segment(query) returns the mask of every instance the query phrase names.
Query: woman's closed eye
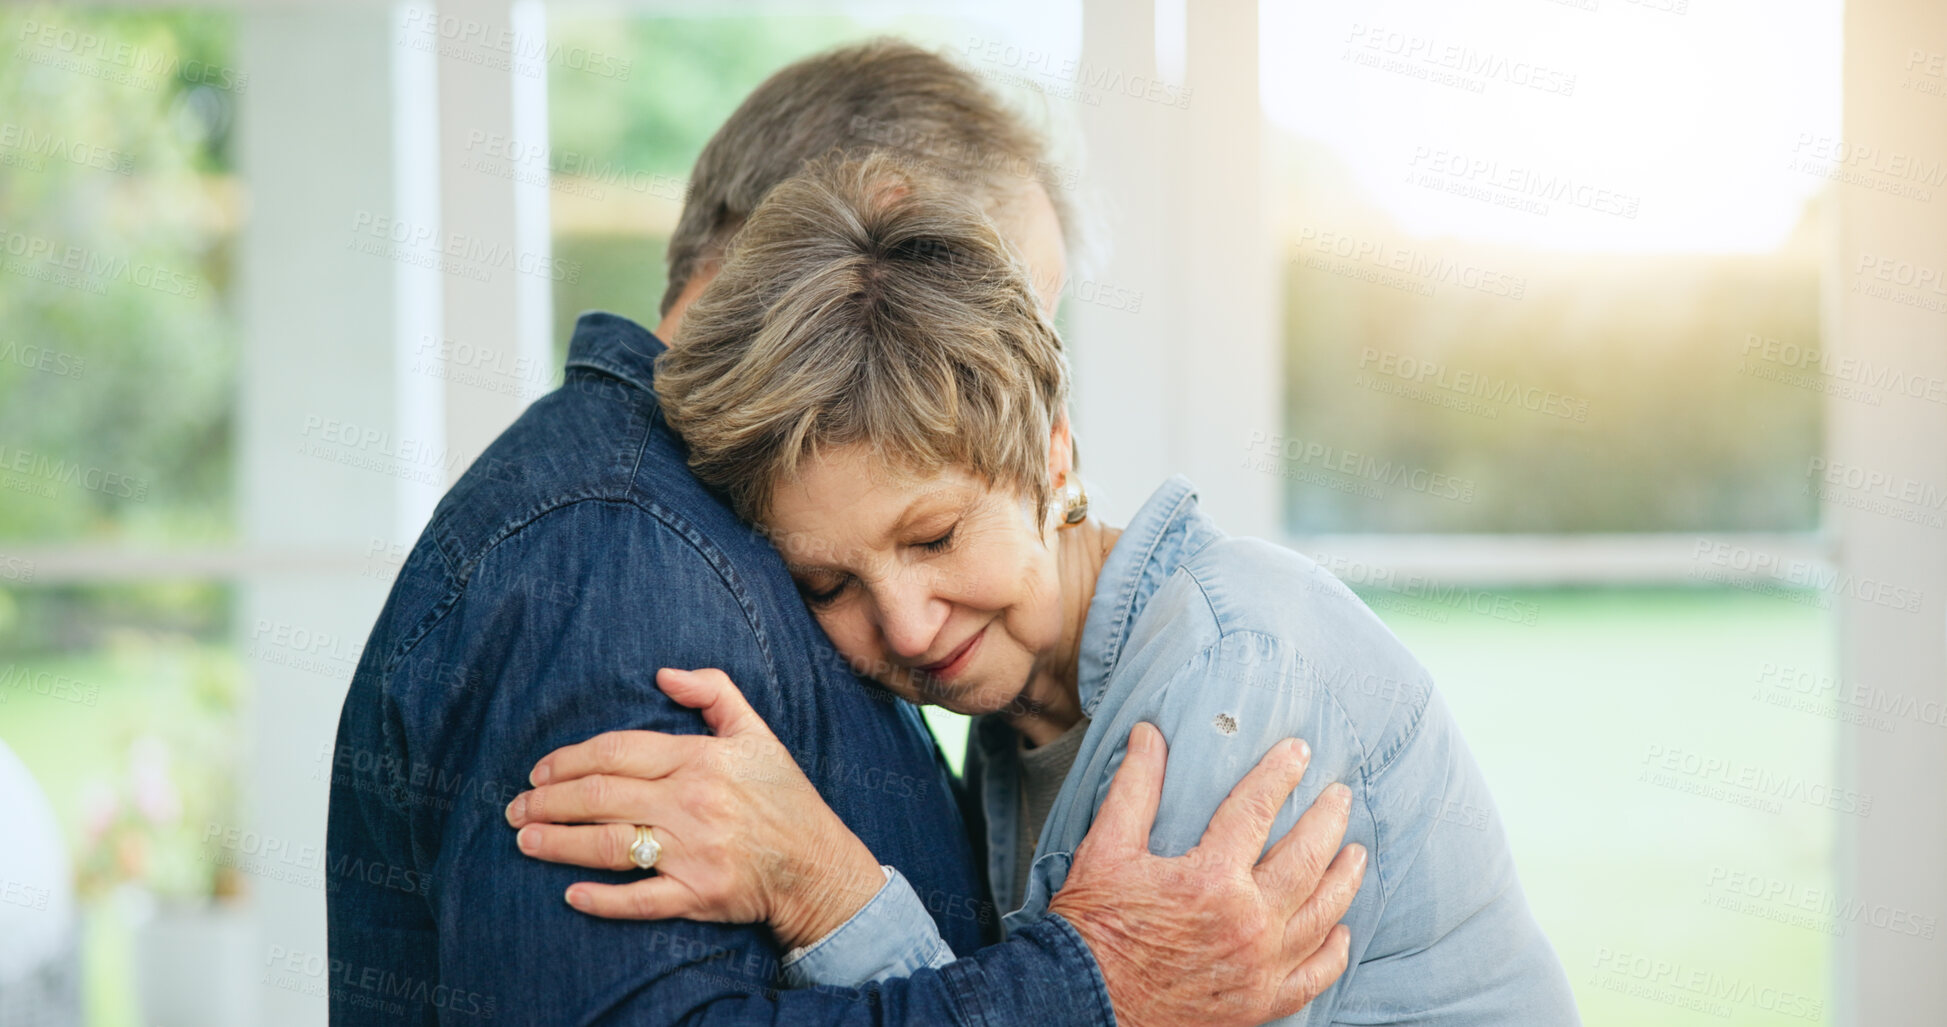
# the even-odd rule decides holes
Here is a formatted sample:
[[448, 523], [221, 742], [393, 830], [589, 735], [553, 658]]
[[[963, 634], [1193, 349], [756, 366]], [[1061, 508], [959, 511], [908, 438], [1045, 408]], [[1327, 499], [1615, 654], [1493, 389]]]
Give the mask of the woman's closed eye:
[[[819, 574], [816, 581], [801, 577], [794, 579], [801, 597], [812, 607], [825, 607], [839, 599], [855, 580], [850, 573]], [[952, 549], [958, 525], [957, 524], [935, 538], [913, 542], [913, 546], [930, 554], [944, 553]]]
[[851, 582], [849, 574], [837, 578], [834, 583], [823, 589], [817, 588], [813, 584], [801, 580], [797, 582], [801, 597], [809, 604], [815, 607], [827, 606], [838, 599]]

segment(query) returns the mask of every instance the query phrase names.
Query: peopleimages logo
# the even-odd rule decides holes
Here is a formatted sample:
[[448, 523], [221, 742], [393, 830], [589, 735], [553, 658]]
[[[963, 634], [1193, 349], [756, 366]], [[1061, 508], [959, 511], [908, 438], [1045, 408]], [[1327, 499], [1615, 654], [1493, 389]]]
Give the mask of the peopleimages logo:
[[[75, 61], [91, 61], [125, 71], [129, 75], [123, 83], [152, 91], [158, 78], [177, 78], [186, 83], [239, 93], [245, 90], [250, 79], [247, 73], [192, 58], [186, 60], [176, 54], [102, 36], [92, 32], [24, 19], [18, 38], [24, 42], [14, 56], [41, 64], [63, 64], [49, 59], [47, 55], [60, 54]], [[86, 73], [86, 65], [69, 62], [68, 70]], [[29, 45], [40, 48], [42, 55], [21, 52]]]
[[521, 273], [572, 284], [580, 281], [581, 263], [457, 232], [442, 232], [427, 224], [359, 209], [352, 218], [348, 249], [479, 281], [491, 281], [494, 269], [510, 268]]
[[196, 278], [153, 263], [70, 244], [62, 245], [42, 236], [0, 228], [0, 252], [13, 259], [7, 262], [7, 270], [31, 277], [44, 278], [101, 295], [105, 283], [120, 282], [174, 296], [193, 298], [199, 294], [201, 282]]
[[[1468, 46], [1441, 41], [1425, 35], [1354, 22], [1344, 42], [1349, 48], [1347, 58], [1359, 63], [1481, 93], [1489, 80], [1565, 97], [1574, 95], [1576, 75], [1535, 63]], [[1398, 61], [1397, 67], [1375, 62], [1386, 58]]]
[[1766, 1013], [1813, 1021], [1823, 1019], [1823, 1002], [1804, 994], [1721, 973], [1698, 964], [1636, 952], [1620, 951], [1600, 946], [1593, 963], [1591, 986], [1723, 1018], [1733, 1017], [1736, 1007], [1744, 1006]]
[[[1795, 925], [1819, 929], [1860, 923], [1902, 935], [1932, 940], [1937, 934], [1938, 918], [1885, 903], [1871, 903], [1840, 895], [1832, 889], [1810, 887], [1759, 873], [1717, 865], [1711, 869], [1705, 886], [1727, 900], [1751, 900], [1762, 905], [1756, 908], [1718, 903], [1719, 907], [1786, 922], [1795, 922], [1775, 915], [1779, 913], [1805, 914], [1809, 922], [1799, 921]], [[1825, 932], [1843, 936], [1843, 929]]]
[[[1688, 576], [1696, 580], [1735, 585], [1762, 592], [1770, 591], [1784, 598], [1793, 598], [1779, 589], [1804, 589], [1821, 609], [1827, 607], [1820, 595], [1836, 595], [1908, 612], [1920, 612], [1924, 591], [1835, 570], [1818, 561], [1790, 558], [1732, 543], [1699, 538], [1693, 551], [1693, 564]], [[1750, 586], [1750, 578], [1759, 579], [1759, 586]]]
[[[1074, 58], [1059, 58], [1053, 53], [977, 36], [970, 37], [963, 50], [967, 57], [998, 68], [1105, 93], [1117, 94], [1180, 109], [1188, 108], [1193, 90], [1150, 75], [1126, 74], [1120, 69]], [[1088, 93], [1074, 98], [1087, 101]]]
[[[402, 23], [402, 32], [422, 34], [417, 38], [401, 40], [419, 49], [429, 49], [429, 41], [435, 37], [442, 42], [437, 49], [442, 56], [471, 63], [482, 63], [466, 52], [467, 48], [504, 57], [493, 65], [504, 70], [523, 70], [529, 62], [543, 62], [620, 81], [627, 81], [632, 74], [633, 60], [589, 48], [549, 40], [539, 33], [524, 33], [512, 28], [436, 12], [429, 7], [408, 8]], [[522, 67], [514, 67], [513, 62], [522, 62]]]
[[1416, 184], [1544, 215], [1548, 213], [1550, 203], [1559, 203], [1586, 211], [1634, 220], [1639, 214], [1641, 195], [1621, 192], [1557, 172], [1503, 164], [1497, 160], [1473, 154], [1419, 146], [1407, 166], [1419, 174], [1408, 179]]
[[[1791, 801], [1862, 817], [1869, 816], [1875, 801], [1872, 795], [1837, 786], [1809, 780], [1798, 774], [1780, 772], [1732, 758], [1648, 742], [1638, 780], [1773, 812], [1780, 812], [1780, 801]], [[1695, 786], [1676, 783], [1687, 780]]]
[[1589, 404], [1585, 399], [1465, 369], [1456, 370], [1443, 363], [1363, 346], [1358, 369], [1470, 397], [1580, 423], [1587, 421]]
[[40, 170], [40, 159], [50, 158], [123, 175], [132, 174], [135, 158], [127, 153], [74, 138], [60, 132], [39, 132], [32, 127], [6, 122], [0, 124], [0, 149], [13, 151], [32, 162], [28, 170]]
[[1741, 353], [1749, 360], [1753, 359], [1787, 369], [1807, 371], [1841, 382], [1936, 403], [1947, 403], [1947, 379], [1914, 373], [1908, 369], [1839, 354], [1816, 346], [1746, 332]]
[[0, 443], [0, 473], [9, 472], [24, 476], [25, 483], [49, 486], [42, 495], [51, 499], [52, 485], [75, 486], [113, 498], [142, 503], [149, 497], [150, 486], [147, 481], [122, 473], [21, 448]]
[[1318, 441], [1252, 430], [1245, 445], [1246, 465], [1270, 473], [1280, 460], [1289, 465], [1306, 465], [1378, 485], [1397, 486], [1435, 498], [1471, 503], [1475, 497], [1476, 483], [1472, 480], [1332, 446]]
[[1350, 277], [1361, 277], [1312, 258], [1313, 253], [1396, 273], [1397, 282], [1382, 277], [1369, 279], [1431, 297], [1439, 284], [1452, 284], [1461, 288], [1515, 300], [1522, 299], [1527, 283], [1526, 278], [1425, 250], [1341, 231], [1324, 230], [1308, 225], [1299, 229], [1293, 249], [1293, 259], [1306, 266]]

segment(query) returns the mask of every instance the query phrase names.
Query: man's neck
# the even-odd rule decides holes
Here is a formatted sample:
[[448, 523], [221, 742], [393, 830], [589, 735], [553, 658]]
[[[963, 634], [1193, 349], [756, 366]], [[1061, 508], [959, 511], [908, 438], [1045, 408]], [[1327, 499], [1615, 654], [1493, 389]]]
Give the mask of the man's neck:
[[675, 345], [681, 321], [686, 311], [714, 278], [719, 268], [717, 261], [709, 261], [693, 275], [655, 328], [655, 334], [667, 347]]

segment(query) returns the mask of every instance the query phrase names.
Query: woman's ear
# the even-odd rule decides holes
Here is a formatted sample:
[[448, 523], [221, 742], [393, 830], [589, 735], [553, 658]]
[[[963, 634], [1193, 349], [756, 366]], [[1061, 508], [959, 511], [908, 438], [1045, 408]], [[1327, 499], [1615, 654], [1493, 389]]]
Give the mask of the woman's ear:
[[1052, 430], [1048, 456], [1050, 485], [1053, 490], [1060, 490], [1067, 485], [1071, 476], [1075, 473], [1073, 441], [1069, 418], [1064, 411], [1059, 417]]

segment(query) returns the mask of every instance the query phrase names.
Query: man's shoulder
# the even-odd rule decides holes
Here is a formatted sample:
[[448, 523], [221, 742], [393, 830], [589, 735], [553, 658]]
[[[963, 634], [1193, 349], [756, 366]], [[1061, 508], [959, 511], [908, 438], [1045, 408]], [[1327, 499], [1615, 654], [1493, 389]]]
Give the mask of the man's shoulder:
[[594, 593], [607, 586], [652, 588], [654, 594], [621, 597], [635, 602], [696, 604], [699, 589], [729, 596], [755, 628], [759, 607], [774, 604], [789, 582], [763, 535], [746, 526], [687, 470], [685, 449], [658, 417], [653, 393], [603, 375], [572, 373], [563, 388], [538, 401], [490, 446], [444, 497], [399, 572], [373, 642], [387, 636], [391, 653], [401, 653], [455, 606], [485, 607], [545, 598], [532, 610], [619, 617], [631, 604]]
[[748, 552], [764, 541], [688, 471], [686, 447], [663, 422], [654, 393], [604, 374], [572, 370], [561, 388], [536, 401], [475, 460], [437, 505], [424, 533], [459, 576], [514, 533], [566, 529], [581, 514], [566, 512], [590, 503], [632, 507], [643, 516], [629, 519], [641, 532], [677, 531], [703, 547]]

